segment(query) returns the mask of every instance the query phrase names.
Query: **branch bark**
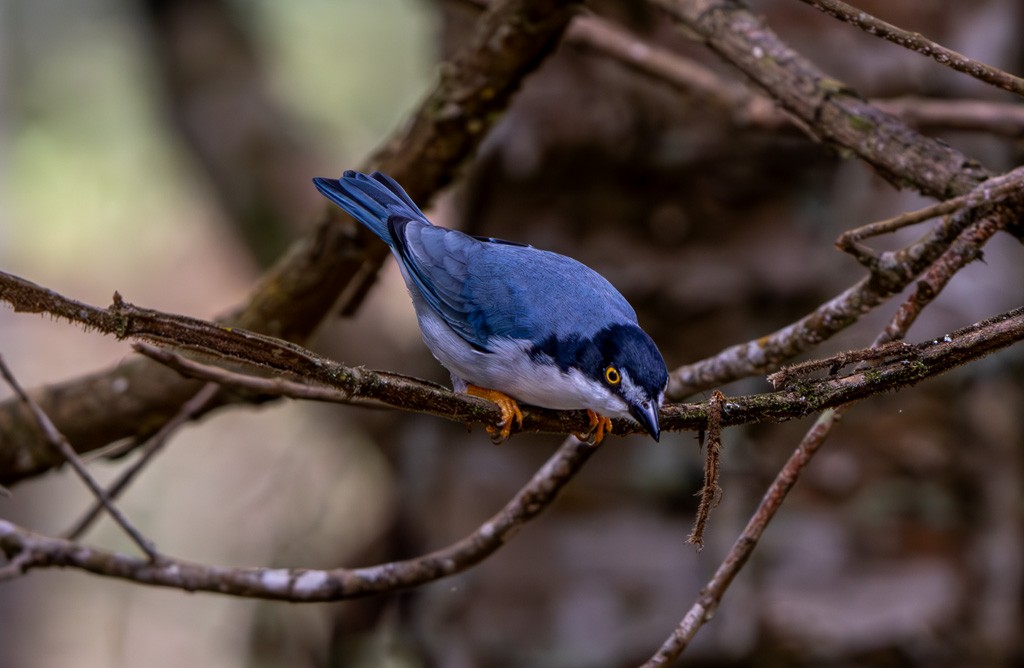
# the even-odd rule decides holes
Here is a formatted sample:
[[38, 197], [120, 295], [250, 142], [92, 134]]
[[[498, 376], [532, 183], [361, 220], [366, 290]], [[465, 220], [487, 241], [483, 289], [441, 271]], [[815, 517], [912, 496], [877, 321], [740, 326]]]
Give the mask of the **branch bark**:
[[1024, 80], [997, 68], [975, 60], [930, 40], [920, 34], [897, 27], [852, 6], [838, 0], [800, 0], [805, 3], [840, 20], [855, 26], [866, 32], [928, 57], [945, 66], [997, 87], [1019, 95], [1024, 95]]
[[[792, 116], [776, 105], [771, 98], [738, 81], [724, 77], [702, 64], [664, 48], [649, 43], [628, 31], [597, 16], [580, 16], [573, 21], [565, 38], [566, 44], [603, 55], [638, 73], [664, 83], [683, 93], [699, 97], [704, 104], [717, 106], [739, 127], [775, 131], [790, 127], [800, 127]], [[954, 130], [1002, 134], [1015, 138], [1024, 133], [1024, 108], [1017, 104], [988, 101], [952, 99], [933, 99], [908, 96], [897, 98], [871, 98], [869, 103], [884, 112], [895, 116], [917, 130]]]
[[237, 568], [210, 566], [162, 556], [158, 562], [38, 534], [5, 520], [0, 520], [0, 549], [10, 561], [0, 572], [0, 581], [17, 577], [31, 569], [52, 568], [74, 568], [100, 575], [143, 584], [256, 598], [302, 602], [336, 601], [416, 586], [458, 573], [478, 563], [498, 549], [523, 525], [547, 508], [563, 487], [598, 449], [570, 437], [533, 477], [502, 509], [472, 533], [454, 544], [418, 558], [381, 564], [365, 568], [324, 570], [265, 568]]
[[[78, 302], [0, 271], [0, 299], [12, 303], [18, 311], [46, 312], [121, 338], [131, 338], [192, 350], [213, 359], [245, 364], [276, 377], [270, 378], [247, 376], [204, 365], [147, 345], [138, 349], [185, 375], [244, 391], [226, 396], [225, 401], [262, 401], [273, 395], [360, 405], [371, 404], [430, 414], [455, 421], [494, 424], [501, 415], [492, 403], [396, 374], [343, 366], [294, 344], [240, 329], [136, 307], [117, 298], [108, 310]], [[1024, 339], [1024, 309], [1020, 309], [950, 334], [945, 339], [894, 350], [890, 360], [868, 371], [798, 384], [779, 392], [731, 399], [722, 410], [721, 422], [724, 426], [761, 421], [794, 419], [864, 397], [910, 385]], [[553, 411], [531, 407], [524, 415], [523, 430], [557, 433], [583, 433], [590, 425], [585, 411]], [[674, 404], [663, 407], [661, 422], [665, 432], [705, 428], [709, 418], [707, 404]], [[36, 473], [38, 462], [0, 459], [0, 483], [15, 482]], [[977, 255], [965, 250], [985, 240], [967, 236], [946, 253], [965, 262]], [[641, 431], [632, 421], [614, 420], [614, 434], [625, 435]], [[846, 353], [818, 366], [831, 366], [849, 359], [860, 359], [856, 353]], [[995, 233], [994, 226], [983, 227], [988, 236]], [[42, 455], [55, 458], [49, 447]], [[0, 420], [0, 431], [9, 427]]]
[[[803, 318], [781, 329], [754, 340], [732, 346], [709, 358], [678, 368], [671, 373], [668, 395], [674, 399], [684, 398], [696, 392], [746, 377], [774, 370], [797, 355], [812, 349], [823, 341], [855, 323], [864, 315], [904, 289], [935, 262], [951, 247], [958, 244], [959, 235], [978, 221], [1001, 229], [1019, 216], [1024, 185], [1024, 170], [1018, 169], [984, 182], [971, 193], [954, 199], [962, 208], [942, 220], [920, 240], [894, 252], [874, 254], [856, 245], [857, 234], [843, 234], [838, 243], [868, 267], [871, 273]], [[905, 214], [897, 218], [867, 226], [869, 230], [886, 229], [899, 224], [892, 221], [921, 218], [916, 214]], [[949, 213], [948, 205], [934, 205], [923, 210], [930, 213]]]
[[[457, 166], [469, 157], [502, 113], [523, 80], [555, 47], [581, 0], [501, 0], [493, 3], [481, 18], [473, 39], [443, 68], [440, 82], [407, 123], [362, 168], [382, 169], [403, 183], [410, 195], [422, 204], [452, 180]], [[289, 341], [304, 341], [338, 301], [344, 312], [353, 312], [372, 283], [388, 249], [361, 227], [354, 226], [336, 207], [325, 207], [323, 217], [267, 272], [244, 307], [229, 319], [234, 325]], [[171, 418], [201, 386], [141, 357], [117, 367], [49, 386], [34, 393], [41, 406], [79, 452], [86, 452], [146, 430], [154, 430]], [[28, 416], [13, 400], [0, 403], [0, 469], [20, 471], [19, 477], [38, 474], [60, 463], [29, 423]]]
[[943, 199], [967, 193], [991, 175], [982, 166], [950, 146], [916, 132], [895, 117], [876, 108], [843, 83], [828, 76], [783, 42], [765, 23], [734, 0], [652, 0], [673, 19], [701, 37], [714, 52], [740, 70], [786, 110], [799, 120], [812, 137], [855, 154], [873, 167], [897, 188], [912, 187], [925, 195]]

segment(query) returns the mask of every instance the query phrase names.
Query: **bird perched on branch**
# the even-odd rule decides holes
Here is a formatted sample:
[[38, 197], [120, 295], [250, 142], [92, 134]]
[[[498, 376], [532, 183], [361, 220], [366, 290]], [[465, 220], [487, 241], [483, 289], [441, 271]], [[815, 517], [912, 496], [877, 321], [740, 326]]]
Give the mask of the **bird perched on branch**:
[[514, 423], [523, 424], [517, 401], [552, 409], [587, 409], [591, 431], [583, 437], [597, 444], [612, 427], [610, 417], [632, 418], [657, 441], [660, 437], [659, 414], [668, 378], [665, 361], [651, 338], [639, 327], [634, 310], [607, 280], [575, 259], [522, 244], [477, 237], [433, 225], [400, 186], [386, 174], [346, 171], [340, 179], [314, 178], [318, 190], [368, 228], [392, 249], [410, 293], [425, 342], [437, 360], [450, 371], [455, 390], [491, 400], [500, 408], [503, 421], [487, 430], [497, 442], [508, 438]]

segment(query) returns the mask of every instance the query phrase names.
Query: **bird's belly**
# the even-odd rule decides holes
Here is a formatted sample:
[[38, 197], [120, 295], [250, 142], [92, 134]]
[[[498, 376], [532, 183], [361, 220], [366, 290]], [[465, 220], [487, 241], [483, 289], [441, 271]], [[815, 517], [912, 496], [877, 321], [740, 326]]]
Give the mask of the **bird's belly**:
[[625, 402], [604, 391], [593, 381], [587, 379], [577, 370], [562, 371], [555, 364], [531, 356], [528, 352], [529, 343], [509, 339], [502, 339], [487, 343], [492, 352], [483, 352], [473, 347], [455, 333], [439, 318], [430, 313], [421, 315], [420, 324], [424, 340], [436, 359], [452, 373], [457, 386], [458, 380], [502, 392], [522, 402], [541, 407], [559, 410], [590, 409], [607, 416], [628, 417], [629, 412]]

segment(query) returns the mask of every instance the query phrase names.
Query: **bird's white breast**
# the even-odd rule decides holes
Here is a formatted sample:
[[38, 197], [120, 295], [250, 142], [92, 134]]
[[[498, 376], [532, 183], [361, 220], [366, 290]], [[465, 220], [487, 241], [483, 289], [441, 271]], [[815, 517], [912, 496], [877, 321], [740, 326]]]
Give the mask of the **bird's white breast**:
[[530, 342], [504, 338], [494, 339], [488, 342], [491, 352], [483, 352], [475, 348], [450, 329], [438, 315], [413, 296], [424, 340], [436, 359], [452, 373], [456, 391], [465, 391], [465, 383], [500, 391], [522, 402], [542, 407], [561, 410], [578, 409], [591, 409], [603, 415], [615, 417], [630, 417], [626, 403], [610, 392], [602, 385], [574, 369], [563, 373], [548, 356], [530, 357]]

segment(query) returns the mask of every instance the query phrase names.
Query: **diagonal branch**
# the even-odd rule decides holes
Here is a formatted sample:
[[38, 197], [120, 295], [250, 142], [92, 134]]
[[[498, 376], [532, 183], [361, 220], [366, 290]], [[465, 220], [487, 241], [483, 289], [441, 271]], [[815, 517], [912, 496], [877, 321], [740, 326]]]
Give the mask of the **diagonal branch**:
[[[738, 81], [727, 78], [702, 64], [668, 49], [650, 43], [623, 28], [597, 16], [583, 15], [575, 19], [565, 37], [565, 44], [605, 56], [636, 72], [701, 100], [702, 104], [718, 106], [739, 127], [754, 127], [765, 130], [777, 130], [795, 125], [793, 117], [781, 109], [767, 96]], [[875, 98], [868, 101], [875, 107], [898, 118], [916, 129], [939, 129], [983, 132], [1017, 137], [1024, 133], [1024, 109], [1018, 104], [968, 99], [936, 99], [913, 97]]]
[[[112, 499], [116, 499], [148, 464], [164, 447], [178, 428], [202, 412], [214, 398], [220, 390], [219, 386], [213, 383], [207, 383], [197, 394], [187, 401], [173, 418], [167, 422], [146, 442], [138, 459], [119, 474], [116, 480], [106, 488], [106, 494]], [[103, 508], [102, 503], [95, 503], [63, 534], [68, 540], [76, 540], [87, 530], [98, 517]]]
[[[335, 601], [413, 587], [461, 572], [478, 563], [501, 547], [522, 525], [536, 517], [554, 501], [560, 491], [598, 448], [570, 437], [519, 492], [496, 514], [465, 538], [447, 547], [417, 558], [363, 568], [331, 570], [215, 567], [164, 557], [157, 564], [129, 555], [84, 546], [62, 539], [37, 534], [5, 520], [0, 520], [0, 549], [12, 563], [0, 570], [0, 579], [38, 568], [70, 567], [106, 576], [144, 584], [249, 597], [300, 602]], [[19, 571], [9, 572], [16, 563]]]
[[735, 0], [651, 0], [674, 20], [701, 37], [713, 51], [745, 74], [788, 112], [798, 119], [814, 138], [853, 152], [898, 188], [911, 187], [926, 195], [942, 199], [966, 193], [990, 175], [977, 162], [942, 142], [918, 133], [895, 117], [881, 111], [843, 83], [828, 76], [782, 41], [764, 22]]
[[106, 492], [89, 472], [85, 465], [64, 436], [60, 433], [46, 414], [32, 398], [25, 392], [8, 367], [0, 356], [0, 374], [14, 391], [16, 396], [27, 408], [47, 441], [71, 466], [102, 507], [148, 557], [150, 563], [157, 563], [159, 556], [151, 542], [144, 538], [141, 534], [113, 502]]
[[[959, 210], [987, 207], [1011, 197], [1018, 196], [1024, 189], [1024, 167], [1019, 167], [1004, 174], [987, 180], [974, 190], [964, 195], [946, 200], [921, 209], [844, 232], [836, 241], [836, 246], [842, 250], [851, 254], [873, 271], [881, 269], [885, 263], [880, 260], [880, 256], [858, 244], [864, 239], [890, 233], [908, 226], [914, 225], [936, 217], [953, 213]], [[888, 257], [893, 257], [899, 262], [899, 253], [888, 253]], [[911, 255], [906, 250], [902, 255]]]
[[839, 0], [800, 0], [806, 4], [847, 23], [853, 25], [870, 34], [887, 40], [898, 45], [929, 57], [941, 64], [979, 80], [1019, 95], [1024, 95], [1024, 80], [993, 66], [977, 61], [928, 39], [918, 33], [900, 28]]
[[[482, 15], [473, 38], [442, 68], [440, 81], [402, 128], [362, 167], [382, 170], [399, 180], [414, 199], [423, 203], [452, 180], [458, 166], [470, 157], [511, 100], [523, 80], [554, 50], [581, 0], [498, 0]], [[352, 313], [373, 281], [387, 248], [351, 223], [334, 207], [325, 207], [323, 217], [270, 269], [232, 321], [241, 327], [291, 341], [304, 341], [336, 304]], [[40, 405], [81, 453], [126, 437], [137, 436], [144, 427], [154, 428], [170, 419], [201, 387], [141, 357], [116, 368], [65, 381], [39, 394]], [[18, 469], [28, 475], [37, 474], [61, 462], [29, 426], [13, 401], [0, 402], [0, 470]]]
[[[921, 239], [897, 251], [876, 255], [858, 247], [855, 242], [863, 236], [856, 233], [843, 235], [837, 243], [845, 250], [854, 250], [856, 257], [869, 266], [871, 273], [846, 290], [794, 323], [758, 339], [729, 347], [714, 356], [676, 369], [670, 375], [669, 396], [679, 400], [698, 391], [775, 369], [788, 360], [815, 347], [832, 336], [852, 325], [869, 312], [903, 290], [955, 243], [960, 233], [980, 217], [996, 227], [1004, 227], [1019, 217], [1020, 202], [1024, 192], [1024, 167], [984, 182], [974, 190], [955, 200], [960, 209], [937, 224]], [[944, 202], [913, 213], [862, 228], [866, 234], [887, 230], [920, 219], [924, 215], [947, 213], [951, 210]]]

